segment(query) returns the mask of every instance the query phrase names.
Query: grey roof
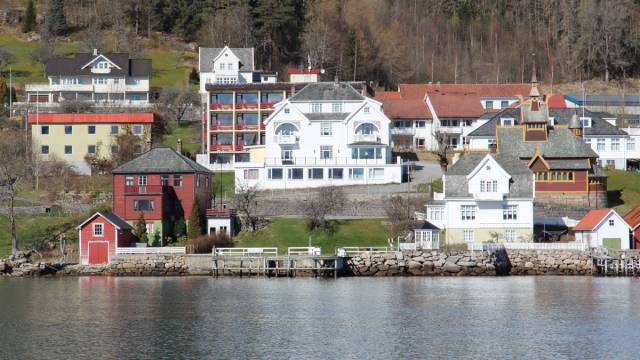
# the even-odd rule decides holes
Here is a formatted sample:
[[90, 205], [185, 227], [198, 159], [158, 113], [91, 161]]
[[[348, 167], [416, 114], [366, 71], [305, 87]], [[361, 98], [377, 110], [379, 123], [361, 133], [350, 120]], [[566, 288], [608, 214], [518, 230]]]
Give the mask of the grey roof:
[[619, 105], [624, 102], [625, 105], [627, 106], [640, 104], [640, 96], [636, 95], [627, 95], [623, 97], [616, 95], [585, 95], [585, 101], [583, 101], [583, 96], [580, 94], [568, 94], [564, 96], [568, 100], [576, 104], [581, 105], [607, 105], [611, 106], [615, 105]]
[[115, 214], [113, 213], [98, 213], [107, 219], [121, 229], [125, 230], [128, 229], [133, 229], [133, 227], [128, 223]]
[[[585, 110], [585, 116], [592, 118], [591, 127], [583, 128], [583, 134], [587, 136], [610, 135], [627, 136], [626, 132], [612, 125], [602, 117], [602, 113], [598, 113]], [[520, 117], [521, 113], [519, 108], [508, 108], [500, 112], [494, 113], [490, 120], [473, 131], [466, 136], [495, 136], [496, 126], [499, 122], [501, 118], [514, 118], [517, 125], [523, 123]], [[572, 117], [575, 113], [576, 109], [565, 108], [563, 109], [549, 109], [549, 116], [554, 118], [555, 124], [568, 126]]]
[[[200, 72], [213, 72], [213, 61], [221, 52], [225, 48], [210, 48], [200, 47], [199, 64]], [[254, 71], [254, 48], [228, 48], [240, 59], [240, 64], [239, 71], [249, 72]]]
[[342, 113], [304, 113], [305, 116], [310, 120], [342, 120], [346, 119], [349, 115], [351, 113], [344, 113], [340, 112]]
[[549, 131], [547, 141], [529, 142], [524, 142], [522, 138], [522, 129], [518, 127], [506, 127], [498, 129], [498, 148], [500, 153], [504, 153], [511, 154], [520, 158], [531, 158], [538, 148], [542, 156], [547, 160], [554, 158], [566, 159], [571, 158], [583, 159], [586, 158], [597, 158], [598, 156], [582, 139], [576, 136], [568, 128], [554, 128]]
[[588, 170], [590, 167], [589, 161], [586, 159], [544, 159], [549, 165], [551, 169], [566, 170]]
[[[517, 198], [533, 198], [533, 174], [526, 165], [524, 161], [511, 155], [501, 154], [488, 154], [495, 159], [498, 163], [511, 177], [510, 187], [508, 197]], [[445, 183], [444, 185], [446, 197], [472, 197], [468, 192], [468, 184], [467, 175], [486, 157], [488, 153], [467, 153], [460, 158], [445, 174]]]
[[290, 101], [329, 101], [333, 100], [340, 101], [351, 101], [364, 100], [365, 98], [348, 83], [342, 82], [337, 83], [333, 82], [320, 82], [316, 83], [310, 83], [290, 98]]
[[[46, 61], [45, 68], [45, 72], [47, 76], [62, 76], [85, 75], [94, 75], [91, 71], [91, 67], [81, 68], [97, 57], [92, 54], [86, 53], [76, 53], [74, 57], [55, 57]], [[129, 53], [113, 53], [111, 54], [100, 54], [118, 66], [121, 69], [112, 68], [110, 74], [117, 75], [143, 77], [151, 77], [152, 72], [151, 59], [130, 59]]]
[[417, 230], [435, 230], [439, 231], [440, 230], [438, 227], [427, 221], [424, 221], [416, 226], [414, 229]]
[[187, 157], [168, 147], [157, 147], [146, 152], [126, 163], [119, 166], [112, 171], [113, 174], [129, 174], [152, 173], [210, 173], [210, 170]]

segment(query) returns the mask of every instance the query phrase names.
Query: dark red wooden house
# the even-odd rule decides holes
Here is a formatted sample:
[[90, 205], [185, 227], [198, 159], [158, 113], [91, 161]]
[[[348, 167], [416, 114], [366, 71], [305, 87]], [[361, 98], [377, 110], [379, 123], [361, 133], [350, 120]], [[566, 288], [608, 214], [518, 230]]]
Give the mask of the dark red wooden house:
[[112, 213], [105, 213], [97, 212], [77, 227], [79, 234], [79, 243], [80, 263], [84, 265], [95, 264], [107, 264], [116, 254], [117, 248], [130, 246], [136, 240], [132, 233], [132, 226], [116, 215]]

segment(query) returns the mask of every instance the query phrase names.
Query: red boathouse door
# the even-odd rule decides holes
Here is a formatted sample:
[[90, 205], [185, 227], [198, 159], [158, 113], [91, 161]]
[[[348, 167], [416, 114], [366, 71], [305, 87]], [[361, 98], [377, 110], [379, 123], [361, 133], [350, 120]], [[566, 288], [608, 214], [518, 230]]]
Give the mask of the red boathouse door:
[[88, 241], [89, 258], [88, 263], [91, 264], [103, 264], [108, 263], [108, 257], [109, 245], [107, 241]]

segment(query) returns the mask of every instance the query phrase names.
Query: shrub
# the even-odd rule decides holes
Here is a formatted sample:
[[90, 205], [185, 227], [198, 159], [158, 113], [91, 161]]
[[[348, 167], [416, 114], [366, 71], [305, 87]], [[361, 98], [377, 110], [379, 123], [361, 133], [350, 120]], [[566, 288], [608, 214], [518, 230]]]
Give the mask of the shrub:
[[202, 235], [198, 237], [191, 241], [190, 245], [192, 248], [194, 253], [201, 254], [207, 253], [211, 253], [213, 247], [229, 247], [233, 246], [233, 243], [229, 236], [225, 233], [220, 234], [212, 235]]

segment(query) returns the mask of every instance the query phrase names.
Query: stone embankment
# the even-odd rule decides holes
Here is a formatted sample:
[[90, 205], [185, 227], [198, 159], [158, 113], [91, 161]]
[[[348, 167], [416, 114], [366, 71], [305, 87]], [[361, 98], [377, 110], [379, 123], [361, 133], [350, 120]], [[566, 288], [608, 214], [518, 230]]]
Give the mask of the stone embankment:
[[[571, 251], [541, 251], [499, 250], [494, 252], [467, 251], [459, 252], [413, 251], [393, 252], [377, 254], [364, 254], [345, 259], [343, 274], [349, 276], [462, 276], [527, 275], [590, 275], [594, 273], [593, 262], [589, 252]], [[5, 260], [0, 260], [0, 275], [13, 276], [69, 275], [74, 276], [100, 275], [113, 276], [165, 276], [212, 275], [212, 258], [210, 254], [196, 255], [124, 255], [114, 258], [110, 264], [101, 266], [53, 264], [33, 261], [31, 253], [20, 252]]]

